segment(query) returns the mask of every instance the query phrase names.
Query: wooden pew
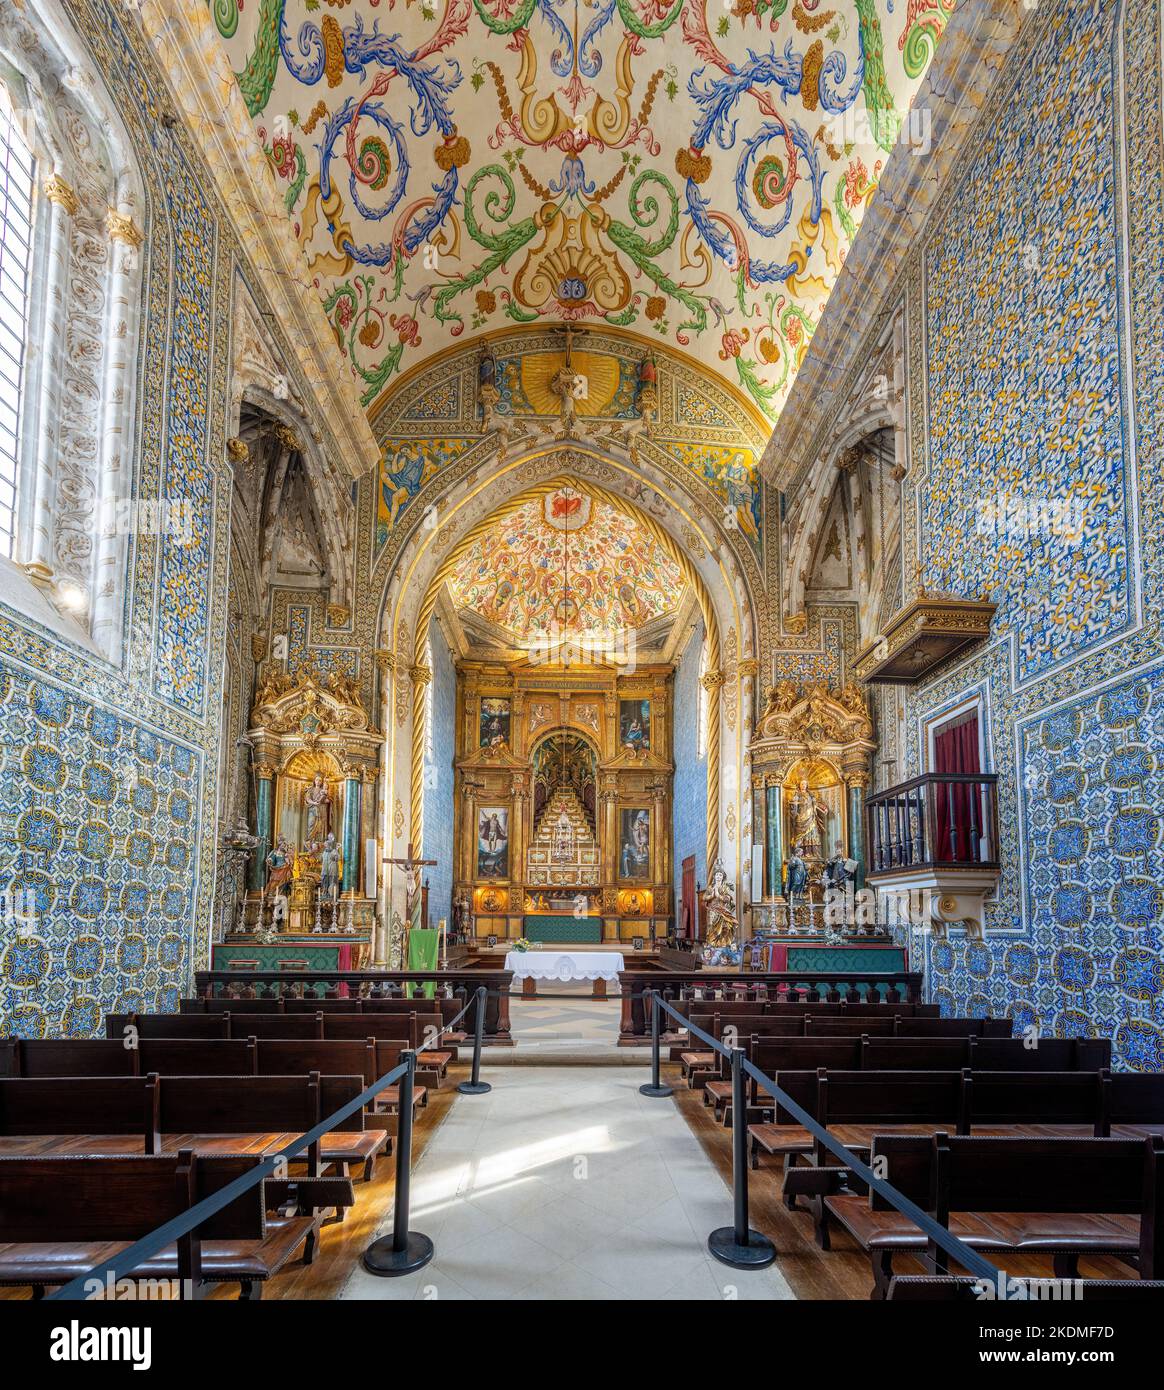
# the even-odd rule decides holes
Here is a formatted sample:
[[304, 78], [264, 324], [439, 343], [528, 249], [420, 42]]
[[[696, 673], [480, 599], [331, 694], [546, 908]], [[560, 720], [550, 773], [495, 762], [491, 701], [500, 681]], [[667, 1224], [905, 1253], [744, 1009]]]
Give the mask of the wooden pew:
[[142, 1076], [150, 1073], [183, 1074], [246, 1075], [255, 1072], [254, 1044], [244, 1039], [164, 1039], [142, 1038], [136, 1047], [126, 1048], [124, 1040], [110, 1039], [83, 1040], [65, 1039], [41, 1040], [14, 1040], [14, 1047], [0, 1049], [0, 1074], [25, 1077], [96, 1076]]
[[[398, 1041], [414, 1050], [440, 1031], [442, 1023], [439, 1013], [417, 1011], [404, 1014], [326, 1015], [324, 1019], [324, 1037], [329, 1038], [373, 1038], [377, 1040]], [[417, 1078], [426, 1085], [440, 1088], [454, 1055], [446, 1049], [433, 1047], [417, 1058]]]
[[[810, 1103], [800, 1102], [807, 1113], [854, 1153], [868, 1153], [874, 1136], [891, 1131], [926, 1135], [945, 1130], [967, 1136], [976, 1131], [1024, 1138], [1107, 1135], [1109, 1123], [1111, 1078], [1107, 1071], [1066, 1073], [897, 1071], [830, 1071], [819, 1068]], [[775, 1121], [748, 1125], [751, 1164], [757, 1168], [761, 1151], [784, 1158], [786, 1173], [799, 1156], [811, 1156], [819, 1167], [835, 1161], [807, 1129], [782, 1115], [777, 1105]], [[795, 1083], [802, 1095], [810, 1092], [805, 1073], [785, 1072], [775, 1075], [776, 1084], [786, 1090]]]
[[[188, 1146], [207, 1152], [240, 1147], [240, 1139], [264, 1152], [281, 1149], [362, 1092], [365, 1086], [363, 1074], [324, 1076], [315, 1071], [304, 1075], [264, 1075], [223, 1079], [199, 1076], [162, 1078], [160, 1119], [162, 1150]], [[382, 1131], [365, 1129], [365, 1116], [362, 1108], [337, 1125], [293, 1162], [306, 1162], [311, 1176], [334, 1164], [345, 1177], [351, 1165], [362, 1167], [365, 1178], [370, 1177], [375, 1158], [385, 1147], [386, 1137]]]
[[1164, 1073], [1118, 1073], [1111, 1076], [1111, 1134], [1123, 1137], [1146, 1137], [1164, 1134]]
[[106, 1015], [106, 1038], [121, 1040], [127, 1036], [127, 1029], [135, 1029], [138, 1038], [226, 1038], [230, 1036], [229, 1014], [149, 1014], [127, 1013]]
[[[980, 1281], [970, 1276], [908, 1276], [894, 1275], [889, 1284], [887, 1301], [920, 1302], [974, 1302], [981, 1306]], [[1108, 1279], [1086, 1279], [1073, 1282], [1071, 1301], [1129, 1301], [1147, 1303], [1164, 1303], [1164, 1280]], [[1047, 1281], [1031, 1276], [1017, 1281], [1029, 1287], [1029, 1297], [1036, 1296], [1037, 1286]]]
[[125, 1047], [124, 1040], [104, 1039], [65, 1039], [43, 1040], [5, 1039], [0, 1045], [0, 1076], [133, 1076], [139, 1074], [140, 1049]]
[[199, 997], [191, 999], [185, 998], [179, 1000], [179, 1011], [183, 1014], [211, 1014], [278, 1013], [284, 1011], [284, 1001], [276, 997], [250, 998], [224, 997], [211, 998]]
[[[49, 1287], [66, 1284], [245, 1174], [257, 1161], [253, 1155], [201, 1157], [188, 1150], [169, 1156], [0, 1157], [0, 1285], [32, 1287], [37, 1298]], [[268, 1218], [265, 1183], [258, 1183], [181, 1239], [124, 1277], [136, 1281], [179, 1280], [179, 1298], [199, 1297], [206, 1282], [239, 1282], [241, 1298], [259, 1298], [262, 1286], [302, 1248], [304, 1264], [314, 1258], [318, 1227], [312, 1217]]]
[[1111, 1076], [1105, 1069], [1092, 1072], [988, 1072], [963, 1070], [962, 1119], [958, 1132], [964, 1135], [985, 1129], [1029, 1138], [1104, 1137], [1110, 1133]]
[[[762, 1072], [771, 1075], [780, 1071], [825, 1068], [829, 1070], [910, 1071], [948, 1070], [1046, 1072], [1080, 1071], [1094, 1074], [1110, 1065], [1111, 1043], [1102, 1039], [1047, 1039], [1036, 1049], [1028, 1048], [1022, 1039], [937, 1038], [933, 1039], [872, 1038], [775, 1038], [753, 1035], [747, 1042], [747, 1057]], [[705, 1104], [713, 1104], [725, 1124], [731, 1124], [731, 1079], [721, 1078], [705, 1085]], [[751, 1079], [749, 1085], [749, 1118], [762, 1119], [772, 1110], [772, 1099]]]
[[[877, 1136], [872, 1151], [889, 1183], [967, 1244], [992, 1258], [1036, 1253], [1053, 1257], [1056, 1277], [1075, 1279], [1080, 1255], [1108, 1255], [1136, 1262], [1141, 1279], [1154, 1280], [1164, 1269], [1164, 1139], [1031, 1139], [959, 1137], [941, 1133], [929, 1137]], [[842, 1190], [822, 1196], [823, 1245], [829, 1246], [828, 1222], [835, 1219], [873, 1259], [874, 1298], [885, 1298], [892, 1278], [895, 1253], [923, 1253], [935, 1274], [945, 1274], [948, 1258], [916, 1227], [873, 1190], [866, 1198]]]
[[324, 1036], [324, 1015], [318, 1011], [310, 1013], [291, 1015], [280, 1013], [252, 1013], [236, 1017], [229, 1013], [232, 1036], [240, 1037], [244, 1036], [259, 1039], [312, 1040], [321, 1040]]
[[0, 1155], [39, 1156], [55, 1153], [141, 1154], [151, 1152], [150, 1137], [159, 1133], [160, 1079], [156, 1077], [6, 1078], [0, 1081]]
[[[0, 1154], [27, 1156], [103, 1154], [157, 1154], [185, 1147], [204, 1154], [246, 1152], [264, 1154], [281, 1149], [364, 1090], [363, 1076], [320, 1077], [317, 1073], [306, 1076], [256, 1076], [8, 1078], [0, 1082]], [[359, 1110], [313, 1144], [303, 1159], [313, 1177], [329, 1165], [361, 1164], [367, 1174], [376, 1155], [386, 1146], [384, 1132], [364, 1128], [364, 1112]]]
[[137, 1048], [141, 1073], [156, 1072], [163, 1075], [197, 1075], [240, 1076], [256, 1074], [256, 1041], [252, 1038], [234, 1038], [206, 1040], [161, 1038], [143, 1039]]
[[863, 1069], [880, 1070], [900, 1067], [923, 1070], [932, 1068], [969, 1067], [975, 1070], [1070, 1071], [1095, 1071], [1110, 1066], [1112, 1049], [1110, 1039], [1044, 1039], [1033, 1049], [1023, 1039], [979, 1037], [964, 1038], [865, 1038], [862, 1043], [860, 1065]]

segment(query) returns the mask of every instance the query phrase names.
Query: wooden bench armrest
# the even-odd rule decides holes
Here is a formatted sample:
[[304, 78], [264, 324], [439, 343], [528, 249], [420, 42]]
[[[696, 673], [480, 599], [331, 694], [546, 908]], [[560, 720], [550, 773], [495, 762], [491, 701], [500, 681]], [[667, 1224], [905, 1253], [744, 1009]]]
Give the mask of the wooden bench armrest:
[[785, 1196], [830, 1196], [846, 1191], [851, 1174], [849, 1169], [843, 1168], [797, 1166], [785, 1172], [783, 1191]]

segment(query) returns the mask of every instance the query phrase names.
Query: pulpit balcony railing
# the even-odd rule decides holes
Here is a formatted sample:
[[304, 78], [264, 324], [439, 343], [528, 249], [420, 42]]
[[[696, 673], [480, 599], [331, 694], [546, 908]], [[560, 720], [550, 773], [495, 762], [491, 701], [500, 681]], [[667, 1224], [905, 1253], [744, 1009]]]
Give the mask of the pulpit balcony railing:
[[927, 774], [874, 794], [866, 799], [868, 872], [876, 874], [935, 868], [997, 868], [999, 863], [998, 845], [997, 774]]

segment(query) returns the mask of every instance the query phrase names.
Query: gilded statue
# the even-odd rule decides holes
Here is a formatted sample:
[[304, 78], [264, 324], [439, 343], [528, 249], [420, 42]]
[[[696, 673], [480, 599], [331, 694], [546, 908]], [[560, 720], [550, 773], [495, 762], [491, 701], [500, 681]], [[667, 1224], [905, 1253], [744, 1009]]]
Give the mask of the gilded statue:
[[722, 861], [716, 859], [704, 896], [704, 903], [707, 914], [705, 942], [709, 948], [718, 948], [736, 946], [739, 932], [739, 921], [736, 913], [734, 892], [728, 880]]
[[808, 860], [821, 859], [823, 838], [827, 821], [827, 811], [822, 801], [813, 794], [805, 777], [800, 777], [797, 790], [790, 800], [791, 822], [791, 845]]

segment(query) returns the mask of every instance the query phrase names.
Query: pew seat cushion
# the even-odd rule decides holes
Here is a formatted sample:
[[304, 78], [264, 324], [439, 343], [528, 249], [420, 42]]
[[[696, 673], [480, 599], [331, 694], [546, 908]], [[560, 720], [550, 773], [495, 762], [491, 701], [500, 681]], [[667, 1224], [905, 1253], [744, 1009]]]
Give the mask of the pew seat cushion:
[[1141, 1139], [1147, 1137], [1164, 1136], [1164, 1123], [1118, 1123], [1111, 1126], [1111, 1137]]
[[69, 1157], [91, 1155], [131, 1155], [144, 1153], [144, 1139], [141, 1134], [129, 1135], [79, 1135], [55, 1135], [0, 1136], [0, 1157]]
[[[890, 1210], [874, 1210], [870, 1208], [868, 1197], [843, 1194], [825, 1198], [824, 1206], [865, 1250], [925, 1250], [928, 1238], [901, 1213]], [[952, 1235], [973, 1245], [993, 1235], [992, 1229], [980, 1213], [960, 1213], [953, 1216], [949, 1228]]]
[[814, 1146], [814, 1136], [804, 1127], [793, 1125], [782, 1125], [771, 1123], [761, 1123], [748, 1125], [748, 1133], [753, 1143], [771, 1154], [790, 1153], [810, 1153]]
[[326, 1163], [337, 1162], [361, 1163], [378, 1154], [384, 1149], [388, 1139], [387, 1131], [379, 1130], [358, 1131], [332, 1131], [321, 1140], [320, 1151], [321, 1160]]
[[[200, 1244], [203, 1279], [220, 1282], [265, 1281], [280, 1272], [316, 1227], [313, 1219], [308, 1217], [268, 1217], [263, 1240], [204, 1241]], [[55, 1243], [0, 1244], [0, 1286], [40, 1285], [55, 1286], [87, 1274], [94, 1266], [112, 1258], [128, 1247], [128, 1242], [63, 1242]], [[170, 1245], [135, 1268], [133, 1278], [176, 1279], [178, 1267], [176, 1246]]]
[[[400, 1096], [400, 1088], [396, 1086], [390, 1086], [381, 1091], [376, 1099], [380, 1106], [392, 1109], [398, 1108]], [[413, 1105], [414, 1109], [422, 1105], [427, 1105], [427, 1088], [417, 1084], [414, 1088], [414, 1098]]]
[[[1138, 1250], [1140, 1223], [1138, 1216], [1101, 1215], [1086, 1213], [962, 1213], [953, 1213], [949, 1228], [952, 1234], [977, 1250], [1013, 1253], [1126, 1253]], [[921, 1250], [927, 1247], [927, 1237], [900, 1212], [870, 1209], [868, 1197], [843, 1194], [825, 1197], [825, 1207], [864, 1249], [872, 1251]]]
[[897, 1124], [882, 1122], [870, 1124], [843, 1124], [827, 1126], [829, 1134], [850, 1150], [868, 1152], [871, 1148], [873, 1139], [880, 1134], [896, 1136], [928, 1137], [940, 1133], [957, 1133], [956, 1121], [939, 1122], [916, 1122]]

